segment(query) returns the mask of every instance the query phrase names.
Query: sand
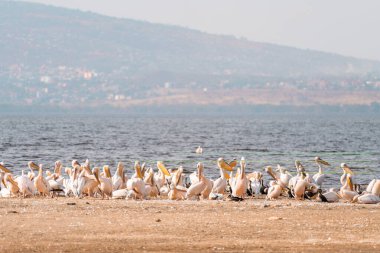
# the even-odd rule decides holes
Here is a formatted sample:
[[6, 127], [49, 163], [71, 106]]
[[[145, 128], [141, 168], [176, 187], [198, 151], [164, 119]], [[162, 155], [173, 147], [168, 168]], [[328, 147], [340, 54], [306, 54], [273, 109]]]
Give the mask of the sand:
[[188, 252], [207, 251], [228, 252], [235, 251], [260, 252], [380, 252], [380, 205], [366, 205], [339, 203], [333, 204], [319, 203], [307, 201], [285, 200], [269, 201], [249, 199], [242, 202], [220, 201], [184, 201], [150, 200], [142, 201], [124, 200], [79, 199], [58, 197], [60, 198], [0, 199], [0, 252], [118, 252], [123, 251]]

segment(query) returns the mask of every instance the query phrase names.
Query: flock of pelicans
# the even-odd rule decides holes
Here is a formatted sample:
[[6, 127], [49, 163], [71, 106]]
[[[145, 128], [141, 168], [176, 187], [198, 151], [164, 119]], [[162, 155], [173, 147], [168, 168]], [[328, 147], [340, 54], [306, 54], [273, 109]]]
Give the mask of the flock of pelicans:
[[[196, 199], [206, 199], [215, 200], [227, 198], [237, 201], [241, 201], [250, 196], [266, 195], [266, 199], [273, 200], [283, 196], [299, 200], [314, 199], [324, 202], [334, 202], [343, 201], [356, 203], [375, 204], [380, 202], [380, 180], [374, 179], [369, 183], [365, 191], [361, 191], [360, 186], [356, 184], [354, 174], [346, 163], [341, 164], [343, 174], [340, 179], [341, 187], [322, 191], [322, 185], [327, 176], [323, 172], [323, 166], [330, 166], [327, 162], [316, 156], [315, 161], [319, 168], [319, 172], [312, 176], [306, 172], [300, 161], [295, 162], [297, 175], [291, 175], [287, 169], [278, 165], [275, 171], [269, 166], [264, 169], [272, 179], [264, 185], [263, 173], [257, 171], [250, 173], [246, 173], [246, 161], [242, 156], [239, 167], [236, 159], [228, 162], [222, 158], [217, 159], [217, 165], [221, 176], [213, 181], [205, 176], [203, 163], [199, 162], [196, 171], [185, 176], [183, 168], [168, 170], [162, 162], [157, 162], [157, 171], [136, 161], [134, 165], [134, 174], [128, 178], [123, 163], [119, 162], [115, 174], [111, 174], [110, 166], [105, 165], [101, 170], [98, 166], [92, 168], [88, 159], [82, 164], [73, 159], [71, 166], [64, 169], [68, 177], [64, 177], [62, 171], [63, 167], [61, 161], [56, 161], [54, 171], [44, 170], [42, 164], [38, 165], [33, 162], [28, 163], [28, 172], [22, 170], [21, 175], [15, 175], [1, 163], [0, 166], [0, 197], [9, 197], [56, 196], [61, 195], [81, 198], [86, 196], [95, 197], [122, 199], [140, 199], [167, 198], [171, 200]], [[197, 149], [197, 153], [203, 152]]]

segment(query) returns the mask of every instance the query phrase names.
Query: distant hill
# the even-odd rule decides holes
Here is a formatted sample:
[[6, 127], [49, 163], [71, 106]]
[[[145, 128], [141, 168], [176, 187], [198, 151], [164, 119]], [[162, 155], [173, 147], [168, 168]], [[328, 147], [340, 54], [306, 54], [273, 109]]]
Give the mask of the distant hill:
[[229, 36], [213, 35], [185, 28], [126, 19], [108, 17], [92, 13], [23, 2], [0, 1], [0, 86], [3, 97], [1, 104], [14, 105], [50, 105], [62, 107], [82, 107], [113, 106], [117, 107], [163, 105], [183, 105], [274, 104], [283, 105], [346, 104], [367, 104], [380, 101], [380, 62], [365, 60], [328, 53], [254, 42]]

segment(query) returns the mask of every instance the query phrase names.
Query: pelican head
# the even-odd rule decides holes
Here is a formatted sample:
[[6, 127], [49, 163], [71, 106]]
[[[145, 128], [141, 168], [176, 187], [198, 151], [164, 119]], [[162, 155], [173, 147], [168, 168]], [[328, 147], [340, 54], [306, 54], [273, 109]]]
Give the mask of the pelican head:
[[281, 172], [279, 173], [283, 174], [287, 172], [287, 169], [286, 168], [281, 166], [278, 164], [277, 163], [277, 167], [276, 171]]
[[143, 176], [141, 171], [141, 167], [139, 161], [135, 161], [134, 168], [136, 172], [138, 178], [143, 179]]
[[4, 181], [7, 182], [11, 183], [14, 187], [18, 187], [18, 185], [14, 180], [12, 177], [13, 176], [9, 173], [6, 173], [4, 177]]
[[97, 167], [95, 167], [92, 172], [95, 177], [96, 180], [98, 184], [102, 184], [101, 183], [99, 179], [99, 168]]
[[31, 161], [29, 163], [28, 161], [28, 166], [31, 171], [35, 170], [39, 170], [39, 166], [35, 163]]
[[148, 173], [148, 176], [144, 179], [145, 183], [146, 183], [152, 186], [154, 185], [154, 174], [153, 170], [150, 170], [146, 173]]
[[169, 176], [170, 176], [170, 174], [166, 167], [165, 166], [162, 161], [158, 161], [157, 163], [157, 167], [164, 175]]
[[77, 166], [81, 166], [79, 162], [77, 160], [73, 160], [72, 163], [72, 167], [75, 168]]
[[62, 167], [62, 164], [60, 160], [57, 160], [55, 163], [55, 168], [59, 168]]
[[174, 186], [175, 186], [179, 185], [182, 175], [183, 171], [183, 167], [181, 165], [176, 172], [175, 175], [175, 182], [173, 182]]
[[110, 169], [108, 165], [104, 165], [103, 168], [104, 176], [108, 178], [109, 178], [113, 177], [111, 175]]
[[319, 157], [318, 156], [314, 158], [316, 159], [314, 159], [317, 164], [322, 164], [328, 166], [330, 166], [330, 164]]
[[246, 166], [246, 162], [244, 157], [241, 157], [241, 159], [240, 163], [241, 167], [245, 167]]
[[273, 171], [272, 167], [271, 166], [267, 166], [266, 165], [265, 170], [274, 180], [277, 180], [277, 178]]
[[302, 172], [305, 171], [304, 167], [303, 166], [299, 160], [296, 160], [295, 162], [295, 166], [298, 172]]
[[233, 170], [229, 164], [222, 158], [219, 158], [217, 161], [217, 163], [218, 167], [224, 170], [231, 171]]
[[341, 163], [341, 167], [344, 173], [350, 174], [353, 175], [353, 173], [349, 166], [345, 163]]

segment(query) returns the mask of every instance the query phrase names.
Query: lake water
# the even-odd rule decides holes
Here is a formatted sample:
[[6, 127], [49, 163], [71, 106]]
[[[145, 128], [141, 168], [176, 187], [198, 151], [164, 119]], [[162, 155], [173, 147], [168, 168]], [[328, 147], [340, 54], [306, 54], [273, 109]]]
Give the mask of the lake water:
[[[246, 157], [248, 171], [258, 170], [263, 171], [264, 166], [281, 164], [289, 169], [294, 174], [294, 161], [297, 159], [302, 161], [307, 171], [314, 175], [318, 168], [313, 160], [316, 155], [331, 163], [332, 167], [325, 169], [328, 176], [327, 186], [338, 185], [341, 172], [339, 165], [344, 162], [351, 166], [356, 174], [357, 183], [367, 184], [371, 178], [380, 177], [380, 117], [368, 115], [320, 116], [294, 115], [204, 116], [159, 116], [95, 115], [58, 115], [42, 116], [2, 115], [0, 134], [0, 158], [13, 172], [19, 173], [21, 169], [26, 169], [28, 160], [43, 164], [47, 168], [53, 168], [55, 160], [61, 160], [65, 166], [70, 166], [72, 158], [82, 162], [88, 157], [92, 165], [101, 166], [108, 163], [114, 172], [117, 161], [124, 161], [128, 174], [132, 174], [133, 161], [138, 160], [143, 161], [154, 167], [157, 160], [163, 160], [169, 169], [182, 165], [187, 173], [195, 170], [198, 161], [204, 162], [206, 175], [216, 178], [219, 174], [216, 164], [218, 157], [228, 159]], [[203, 155], [195, 155], [195, 150], [200, 144], [204, 149]]]

